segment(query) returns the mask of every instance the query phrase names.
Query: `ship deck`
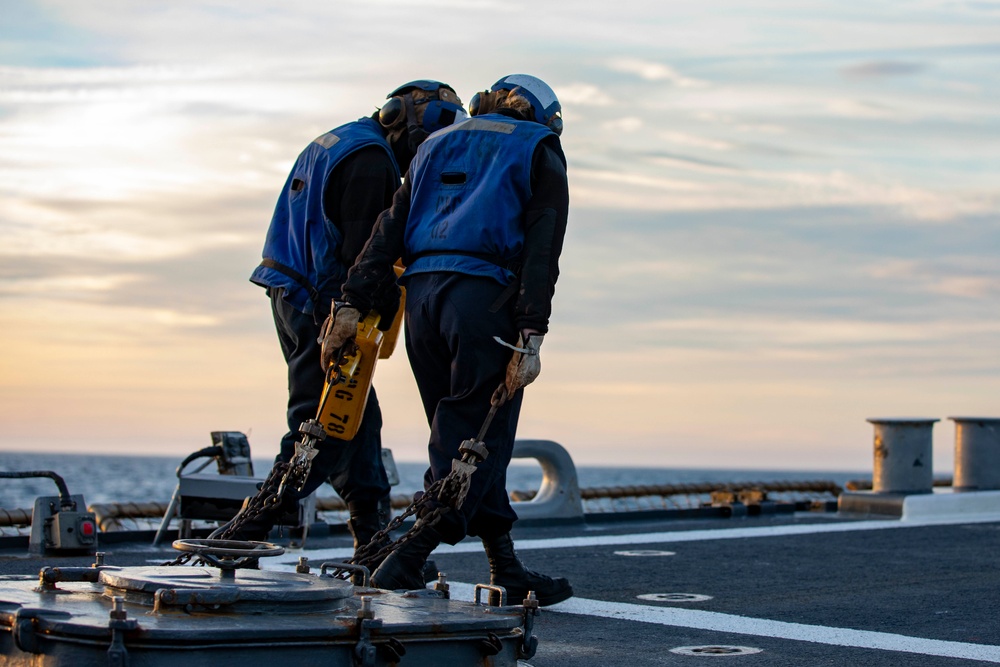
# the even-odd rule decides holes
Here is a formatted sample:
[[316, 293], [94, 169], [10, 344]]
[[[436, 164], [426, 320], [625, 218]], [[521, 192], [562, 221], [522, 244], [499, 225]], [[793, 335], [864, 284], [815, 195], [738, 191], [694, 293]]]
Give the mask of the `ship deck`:
[[[576, 597], [543, 610], [534, 627], [540, 643], [537, 654], [525, 663], [537, 667], [692, 665], [724, 663], [750, 666], [792, 667], [834, 665], [957, 667], [963, 665], [1000, 663], [1000, 584], [996, 554], [1000, 553], [1000, 516], [990, 513], [894, 518], [810, 512], [730, 518], [682, 519], [656, 518], [641, 514], [570, 523], [523, 523], [513, 532], [520, 557], [530, 568], [571, 579]], [[487, 561], [478, 541], [468, 540], [453, 547], [441, 546], [432, 556], [452, 587], [452, 597], [471, 600], [473, 584], [488, 581]], [[310, 535], [305, 547], [262, 562], [266, 569], [291, 569], [303, 555], [315, 566], [351, 555], [349, 535], [335, 530], [329, 535]], [[176, 551], [151, 547], [151, 534], [135, 534], [141, 541], [108, 541], [100, 546], [110, 564], [128, 566], [148, 565], [172, 559]], [[36, 574], [41, 565], [89, 565], [93, 557], [31, 557], [21, 548], [0, 549], [0, 574]]]

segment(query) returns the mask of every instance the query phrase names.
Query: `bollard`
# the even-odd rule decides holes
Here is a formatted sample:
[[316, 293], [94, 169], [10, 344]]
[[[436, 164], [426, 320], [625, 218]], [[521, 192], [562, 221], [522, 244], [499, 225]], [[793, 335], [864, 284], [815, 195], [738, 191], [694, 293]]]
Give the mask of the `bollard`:
[[949, 417], [956, 425], [954, 471], [953, 486], [956, 491], [994, 490], [1000, 489], [1000, 418], [968, 417]]
[[871, 418], [866, 420], [874, 425], [874, 454], [873, 493], [901, 493], [906, 494], [931, 493], [933, 485], [932, 452], [932, 429], [938, 419], [922, 418]]
[[530, 501], [511, 503], [520, 519], [583, 519], [583, 509], [576, 468], [568, 452], [556, 442], [545, 440], [516, 440], [511, 458], [537, 458], [543, 472], [542, 484], [535, 498]]

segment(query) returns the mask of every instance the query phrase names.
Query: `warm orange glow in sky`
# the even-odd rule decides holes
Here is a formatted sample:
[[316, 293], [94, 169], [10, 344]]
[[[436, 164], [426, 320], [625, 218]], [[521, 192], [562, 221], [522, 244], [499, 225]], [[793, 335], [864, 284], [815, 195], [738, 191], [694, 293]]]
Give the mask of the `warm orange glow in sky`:
[[[527, 392], [520, 436], [561, 441], [581, 464], [866, 470], [871, 466], [871, 416], [996, 415], [1000, 389], [1000, 141], [999, 4], [946, 2], [857, 4], [796, 2], [687, 4], [646, 2], [564, 3], [397, 1], [292, 4], [260, 0], [150, 5], [100, 1], [9, 3], [0, 26], [0, 439], [0, 449], [183, 455], [207, 444], [210, 430], [248, 431], [257, 457], [272, 457], [284, 428], [285, 374], [264, 292], [249, 282], [278, 191], [301, 147], [329, 128], [372, 112], [397, 84], [422, 77], [447, 81], [466, 100], [504, 74], [524, 71], [548, 80], [563, 102], [573, 208], [541, 378]], [[385, 440], [400, 460], [423, 460], [427, 429], [402, 348], [375, 377], [386, 421]], [[944, 420], [935, 428], [936, 468], [949, 468], [954, 427]]]

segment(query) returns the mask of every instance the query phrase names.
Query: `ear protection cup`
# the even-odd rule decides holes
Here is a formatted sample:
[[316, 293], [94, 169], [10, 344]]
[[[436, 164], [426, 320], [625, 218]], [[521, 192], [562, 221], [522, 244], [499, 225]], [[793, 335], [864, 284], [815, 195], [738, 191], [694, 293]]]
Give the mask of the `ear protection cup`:
[[469, 114], [474, 117], [480, 114], [484, 96], [484, 93], [477, 92], [471, 99], [469, 105]]
[[[400, 126], [405, 121], [408, 131], [412, 133], [419, 132], [423, 133], [417, 140], [422, 141], [429, 133], [450, 125], [466, 116], [465, 112], [457, 95], [445, 84], [422, 80], [406, 84], [392, 92], [378, 114], [379, 123], [386, 129]], [[432, 94], [420, 96], [416, 100], [413, 94], [414, 88]]]
[[404, 104], [402, 99], [398, 97], [391, 97], [382, 107], [379, 112], [379, 122], [383, 127], [388, 128], [394, 125], [402, 117], [404, 110]]
[[497, 93], [490, 91], [482, 91], [475, 94], [471, 100], [469, 106], [469, 116], [475, 116], [490, 113], [496, 110], [497, 102]]

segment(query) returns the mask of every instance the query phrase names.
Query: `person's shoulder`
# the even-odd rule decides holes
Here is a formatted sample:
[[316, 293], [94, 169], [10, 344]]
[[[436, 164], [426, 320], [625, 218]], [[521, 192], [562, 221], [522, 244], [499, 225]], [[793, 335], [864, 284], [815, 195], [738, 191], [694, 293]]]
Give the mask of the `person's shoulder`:
[[552, 132], [550, 135], [544, 136], [535, 149], [533, 162], [536, 166], [565, 173], [567, 164], [559, 136]]
[[370, 178], [377, 175], [394, 181], [398, 184], [398, 177], [394, 160], [384, 148], [376, 144], [366, 144], [351, 151], [342, 158], [335, 171], [349, 178], [358, 177]]

